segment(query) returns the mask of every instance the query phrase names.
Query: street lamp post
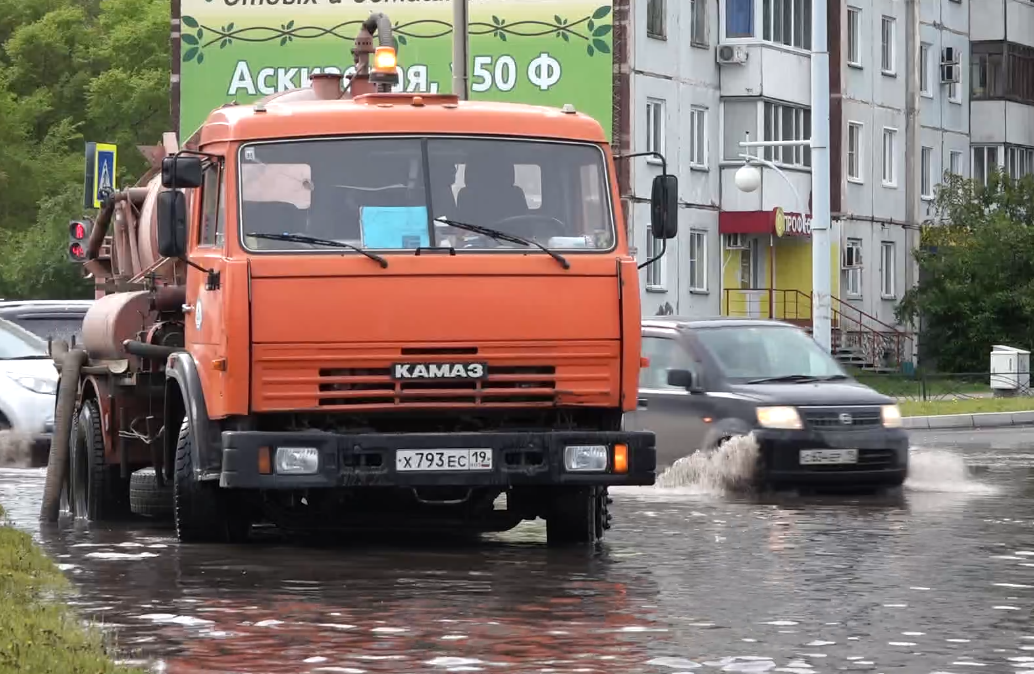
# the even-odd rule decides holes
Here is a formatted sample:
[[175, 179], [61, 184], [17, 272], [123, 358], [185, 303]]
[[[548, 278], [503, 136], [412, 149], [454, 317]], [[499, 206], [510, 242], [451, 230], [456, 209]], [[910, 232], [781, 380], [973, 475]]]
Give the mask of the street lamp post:
[[[812, 170], [812, 283], [812, 334], [815, 341], [829, 352], [832, 346], [831, 244], [830, 233], [831, 226], [829, 132], [830, 119], [829, 96], [829, 60], [827, 36], [827, 8], [825, 0], [815, 0], [812, 4], [812, 45], [811, 60], [812, 136], [811, 140], [740, 142], [740, 148], [759, 147], [804, 146], [811, 148]], [[749, 154], [740, 154], [747, 162], [736, 174], [736, 186], [743, 191], [752, 192], [760, 186], [760, 176], [750, 162], [756, 162], [774, 169], [790, 186], [800, 204], [800, 199], [786, 175], [772, 163]]]

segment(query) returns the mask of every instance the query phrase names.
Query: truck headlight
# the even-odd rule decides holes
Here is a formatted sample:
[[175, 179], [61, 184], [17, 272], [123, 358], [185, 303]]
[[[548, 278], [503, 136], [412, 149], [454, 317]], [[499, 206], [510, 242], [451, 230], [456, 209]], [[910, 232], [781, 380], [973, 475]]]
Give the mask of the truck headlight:
[[309, 447], [277, 447], [275, 461], [275, 472], [281, 474], [305, 475], [318, 473], [319, 465], [319, 453], [317, 448]]
[[771, 407], [758, 407], [756, 411], [759, 425], [766, 428], [776, 429], [793, 430], [800, 429], [803, 427], [800, 416], [794, 407], [784, 406], [775, 406]]
[[36, 393], [52, 395], [56, 393], [57, 386], [55, 381], [29, 376], [13, 377], [13, 380], [21, 386]]
[[903, 426], [903, 420], [899, 406], [895, 404], [885, 405], [881, 407], [881, 416], [884, 427], [889, 428], [899, 428]]
[[568, 471], [577, 472], [598, 472], [607, 470], [608, 460], [608, 447], [604, 445], [586, 445], [584, 446], [566, 446], [564, 454], [565, 466]]

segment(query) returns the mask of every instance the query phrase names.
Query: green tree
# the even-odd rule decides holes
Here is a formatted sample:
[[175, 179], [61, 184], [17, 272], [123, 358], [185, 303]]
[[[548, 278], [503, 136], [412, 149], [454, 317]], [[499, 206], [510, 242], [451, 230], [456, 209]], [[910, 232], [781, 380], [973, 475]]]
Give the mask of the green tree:
[[82, 215], [83, 151], [86, 140], [119, 144], [119, 183], [132, 183], [147, 167], [136, 146], [160, 143], [161, 133], [172, 128], [169, 112], [169, 4], [163, 0], [0, 0], [0, 297], [64, 297], [88, 292], [89, 286], [81, 280], [81, 268], [65, 259], [67, 221]]
[[907, 292], [897, 309], [898, 319], [920, 325], [921, 359], [926, 363], [933, 361], [941, 371], [982, 372], [987, 370], [990, 350], [993, 344], [1006, 344], [1028, 349], [1034, 346], [1034, 178], [1028, 176], [1018, 181], [995, 172], [986, 184], [950, 175], [938, 190], [936, 201], [939, 222], [924, 225], [921, 248], [914, 253], [919, 267], [919, 284]]

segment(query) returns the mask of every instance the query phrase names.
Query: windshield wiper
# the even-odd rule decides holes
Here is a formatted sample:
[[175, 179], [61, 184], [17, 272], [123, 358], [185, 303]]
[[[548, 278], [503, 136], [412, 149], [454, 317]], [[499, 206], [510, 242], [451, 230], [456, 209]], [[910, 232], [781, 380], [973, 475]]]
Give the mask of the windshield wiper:
[[33, 360], [48, 359], [52, 356], [45, 354], [39, 354], [37, 355], [33, 355], [19, 356], [2, 359], [3, 360], [13, 361], [28, 360]]
[[755, 379], [747, 381], [747, 384], [776, 383], [780, 382], [795, 383], [802, 383], [818, 381], [825, 379], [824, 377], [818, 377], [810, 375], [800, 374], [792, 374], [788, 375]]
[[554, 252], [544, 245], [536, 241], [490, 228], [462, 222], [439, 216], [435, 220], [452, 227], [484, 235], [498, 240], [525, 245], [529, 245], [538, 247], [560, 263], [564, 269], [570, 269], [570, 263], [558, 253]]
[[284, 233], [278, 234], [256, 233], [252, 232], [245, 235], [246, 236], [255, 238], [291, 242], [304, 243], [349, 249], [358, 252], [379, 263], [382, 268], [387, 268], [388, 264], [387, 260], [376, 254], [348, 243], [299, 234], [290, 234]]

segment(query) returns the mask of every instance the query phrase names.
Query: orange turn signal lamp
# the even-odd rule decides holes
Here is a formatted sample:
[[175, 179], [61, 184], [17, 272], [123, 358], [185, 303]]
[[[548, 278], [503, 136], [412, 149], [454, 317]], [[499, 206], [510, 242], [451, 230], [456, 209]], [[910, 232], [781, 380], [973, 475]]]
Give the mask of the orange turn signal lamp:
[[628, 472], [628, 447], [624, 444], [615, 444], [613, 455], [613, 472], [623, 474]]
[[273, 473], [272, 466], [272, 453], [271, 448], [267, 446], [259, 447], [258, 460], [258, 471], [260, 474], [269, 475]]

